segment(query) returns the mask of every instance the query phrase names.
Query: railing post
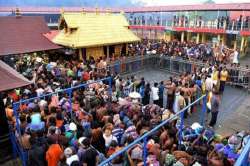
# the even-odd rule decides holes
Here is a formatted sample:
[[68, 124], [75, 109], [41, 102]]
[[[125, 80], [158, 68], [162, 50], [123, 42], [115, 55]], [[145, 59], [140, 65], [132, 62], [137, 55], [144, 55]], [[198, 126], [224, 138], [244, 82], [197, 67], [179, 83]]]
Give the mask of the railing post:
[[181, 113], [181, 120], [179, 129], [178, 140], [179, 145], [181, 145], [182, 141], [182, 134], [184, 123], [184, 113], [186, 110], [182, 112]]
[[236, 162], [234, 165], [235, 166], [249, 166], [248, 155], [249, 157], [250, 147], [250, 138], [247, 143], [244, 147], [244, 148], [241, 153]]
[[[19, 121], [19, 116], [18, 112], [17, 112], [19, 108], [21, 103], [22, 103], [21, 99], [20, 101], [15, 103], [12, 105], [13, 107], [14, 116], [16, 117], [16, 129], [18, 133], [18, 137], [22, 136], [21, 135], [21, 131]], [[20, 155], [21, 155], [20, 157], [22, 161], [22, 165], [25, 166], [26, 166], [26, 160], [24, 152], [22, 147], [20, 145]], [[12, 140], [17, 143], [16, 145], [15, 143], [15, 147], [16, 149], [18, 148], [17, 142], [16, 140]], [[15, 137], [14, 133], [13, 136]]]
[[13, 130], [12, 132], [10, 128], [9, 134], [12, 145], [13, 157], [14, 159], [17, 158], [17, 152], [18, 154], [17, 150], [17, 147], [14, 139], [15, 137], [13, 133]]
[[173, 65], [171, 57], [170, 59], [170, 72], [174, 71], [173, 70]]
[[204, 118], [205, 120], [207, 105], [206, 107], [207, 100], [207, 96], [205, 96], [204, 98], [203, 96], [202, 103], [202, 110], [200, 120], [200, 124], [203, 126], [205, 126], [205, 122]]
[[108, 78], [109, 86], [109, 93], [111, 100], [112, 98], [112, 77], [110, 77]]
[[143, 138], [143, 160], [144, 166], [147, 166], [147, 137]]
[[72, 88], [69, 88], [67, 91], [68, 97], [69, 97], [70, 111], [69, 109], [71, 116], [71, 120], [73, 117], [72, 104]]
[[19, 121], [20, 123], [19, 119], [19, 115], [18, 112], [17, 112], [20, 105], [20, 103], [21, 101], [17, 103], [15, 103], [11, 106], [13, 106], [14, 117], [15, 115], [16, 121], [16, 128], [19, 136], [21, 133], [20, 126]]

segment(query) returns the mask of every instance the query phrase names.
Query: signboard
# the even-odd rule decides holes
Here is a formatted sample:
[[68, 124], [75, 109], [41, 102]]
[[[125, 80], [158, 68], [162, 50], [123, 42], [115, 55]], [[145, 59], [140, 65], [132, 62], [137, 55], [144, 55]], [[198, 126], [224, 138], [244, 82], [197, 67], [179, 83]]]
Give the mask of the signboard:
[[226, 33], [229, 34], [235, 34], [237, 35], [241, 32], [237, 31], [231, 30], [226, 30]]
[[168, 31], [173, 31], [173, 28], [171, 27], [165, 27], [165, 30]]
[[214, 37], [212, 39], [213, 44], [214, 43], [218, 43], [218, 38]]

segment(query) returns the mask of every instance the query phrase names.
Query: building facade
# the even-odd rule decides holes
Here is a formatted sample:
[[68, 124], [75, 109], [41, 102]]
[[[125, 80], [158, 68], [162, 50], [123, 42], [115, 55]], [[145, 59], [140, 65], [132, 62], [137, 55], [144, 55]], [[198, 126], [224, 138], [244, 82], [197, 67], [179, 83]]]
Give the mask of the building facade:
[[[242, 56], [250, 52], [250, 3], [233, 3], [229, 4], [210, 4], [194, 5], [172, 6], [144, 7], [127, 8], [119, 9], [113, 8], [111, 12], [117, 13], [123, 10], [129, 23], [129, 27], [139, 38], [159, 40], [159, 39], [170, 40], [176, 39], [180, 41], [194, 41], [197, 43], [211, 43], [212, 45], [223, 44], [231, 48], [238, 48], [241, 52]], [[43, 15], [51, 28], [56, 28], [60, 15], [60, 8], [21, 8], [20, 10], [26, 14], [31, 15], [36, 14]], [[82, 8], [76, 8], [65, 8], [64, 10], [69, 12], [82, 11]], [[11, 8], [0, 8], [0, 12], [5, 12], [13, 11]], [[89, 8], [84, 9], [90, 12], [95, 12], [95, 9]], [[106, 12], [106, 9], [100, 9], [100, 12]]]

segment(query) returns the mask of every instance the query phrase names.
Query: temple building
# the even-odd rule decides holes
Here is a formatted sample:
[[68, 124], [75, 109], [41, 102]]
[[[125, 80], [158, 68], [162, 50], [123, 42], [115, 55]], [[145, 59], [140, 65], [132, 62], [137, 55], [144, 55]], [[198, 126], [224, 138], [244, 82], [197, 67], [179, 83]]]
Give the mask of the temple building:
[[59, 23], [59, 33], [51, 40], [56, 44], [60, 45], [74, 49], [77, 49], [80, 59], [87, 58], [87, 59], [91, 56], [96, 59], [102, 56], [110, 57], [115, 57], [126, 54], [127, 50], [128, 43], [136, 42], [141, 40], [128, 28], [129, 24], [125, 17], [122, 13], [118, 14], [104, 13], [95, 12], [89, 13], [83, 11], [77, 13], [67, 12], [62, 12], [61, 17]]

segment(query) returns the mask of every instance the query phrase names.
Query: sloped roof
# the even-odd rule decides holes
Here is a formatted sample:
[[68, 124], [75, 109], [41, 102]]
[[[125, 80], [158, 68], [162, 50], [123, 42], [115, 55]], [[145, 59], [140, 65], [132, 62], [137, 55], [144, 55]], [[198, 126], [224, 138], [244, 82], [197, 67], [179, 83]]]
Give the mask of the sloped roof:
[[241, 14], [243, 17], [250, 16], [250, 11], [243, 11], [245, 12], [239, 11], [230, 11], [230, 17], [231, 19], [235, 19], [235, 20], [239, 18]]
[[[136, 7], [112, 8], [110, 9], [114, 12], [120, 12], [121, 10], [125, 12], [153, 12], [160, 11], [164, 12], [171, 11], [213, 11], [222, 10], [231, 11], [239, 11], [246, 10], [250, 11], [250, 3], [227, 3], [207, 4], [186, 5], [184, 1], [183, 5], [178, 5], [158, 6], [144, 6], [146, 7], [140, 6]], [[20, 11], [23, 13], [60, 13], [61, 7], [19, 7]], [[91, 12], [95, 12], [96, 9], [92, 7], [83, 6], [81, 7], [64, 7], [64, 11], [69, 12], [81, 12], [83, 7], [85, 11]], [[7, 7], [2, 6], [4, 7], [0, 7], [0, 12], [8, 12], [15, 11], [16, 7], [6, 6]], [[107, 8], [99, 8], [100, 13], [101, 12], [106, 12]]]
[[31, 84], [33, 83], [31, 82], [15, 70], [8, 65], [2, 61], [0, 59], [0, 77], [1, 75], [0, 84], [0, 92], [3, 91], [13, 89], [24, 86]]
[[0, 55], [5, 55], [16, 54], [33, 52], [38, 51], [57, 49], [61, 48], [61, 47], [53, 43], [43, 36], [43, 33], [45, 33], [49, 32], [49, 29], [43, 17], [41, 16], [25, 16], [17, 17], [13, 16], [10, 16], [6, 17], [0, 17], [0, 35], [2, 40], [0, 40]]
[[78, 13], [63, 13], [61, 17], [61, 24], [64, 20], [69, 28], [77, 28], [71, 32], [70, 31], [66, 32], [64, 29], [60, 31], [58, 35], [53, 39], [53, 42], [60, 45], [76, 48], [89, 47], [107, 45], [123, 43], [134, 42], [141, 40], [128, 28], [129, 24], [123, 14], [118, 14], [84, 13], [80, 12]]
[[43, 36], [45, 36], [48, 40], [52, 41], [53, 39], [59, 32], [58, 30], [52, 30], [48, 32], [43, 34]]

